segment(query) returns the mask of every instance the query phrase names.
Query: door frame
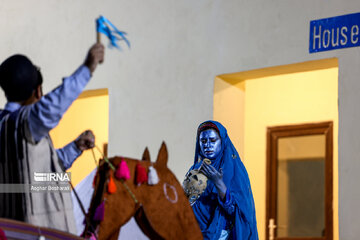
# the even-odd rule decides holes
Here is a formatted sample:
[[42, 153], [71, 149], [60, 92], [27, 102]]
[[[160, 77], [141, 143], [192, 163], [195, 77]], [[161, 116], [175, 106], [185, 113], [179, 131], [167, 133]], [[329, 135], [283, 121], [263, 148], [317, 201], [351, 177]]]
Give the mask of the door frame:
[[[266, 239], [269, 240], [269, 221], [271, 218], [275, 219], [275, 225], [276, 223], [276, 216], [277, 208], [276, 204], [277, 198], [277, 177], [276, 173], [277, 167], [277, 163], [276, 159], [278, 154], [278, 138], [314, 135], [325, 134], [325, 215], [325, 237], [311, 238], [305, 238], [308, 240], [333, 240], [333, 122], [319, 122], [321, 123], [316, 123], [293, 125], [270, 127], [267, 128], [267, 156], [266, 179]], [[275, 239], [288, 240], [297, 240], [301, 238], [277, 238], [275, 233]]]

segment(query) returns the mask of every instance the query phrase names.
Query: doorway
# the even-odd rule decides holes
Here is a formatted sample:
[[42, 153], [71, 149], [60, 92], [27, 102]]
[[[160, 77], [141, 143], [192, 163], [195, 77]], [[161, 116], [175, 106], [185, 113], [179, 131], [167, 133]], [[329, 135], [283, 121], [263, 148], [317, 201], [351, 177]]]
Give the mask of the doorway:
[[274, 240], [300, 240], [304, 239], [323, 240], [333, 240], [333, 212], [332, 208], [333, 200], [333, 122], [324, 122], [322, 123], [295, 125], [274, 127], [269, 127], [267, 131], [267, 207], [266, 222], [269, 228], [265, 239]]
[[[265, 239], [268, 233], [267, 210], [267, 180], [266, 176], [267, 170], [267, 131], [269, 127], [311, 124], [322, 122], [332, 122], [333, 128], [333, 211], [333, 240], [339, 239], [338, 226], [338, 95], [338, 59], [324, 59], [319, 60], [240, 72], [219, 75], [215, 78], [214, 87], [214, 109], [213, 118], [224, 125], [248, 172], [254, 196], [258, 229], [259, 239]], [[290, 165], [294, 166], [294, 161]]]

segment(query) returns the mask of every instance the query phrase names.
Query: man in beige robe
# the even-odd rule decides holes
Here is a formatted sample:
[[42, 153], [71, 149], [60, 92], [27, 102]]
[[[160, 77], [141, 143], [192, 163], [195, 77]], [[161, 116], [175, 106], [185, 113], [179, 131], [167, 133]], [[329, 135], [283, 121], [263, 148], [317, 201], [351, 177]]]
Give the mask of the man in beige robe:
[[[42, 77], [39, 69], [26, 57], [22, 55], [14, 55], [5, 60], [0, 66], [0, 86], [4, 90], [7, 100], [4, 110], [0, 110], [0, 217], [23, 221], [40, 226], [53, 228], [69, 232], [76, 233], [75, 225], [72, 208], [71, 196], [69, 191], [36, 191], [31, 188], [40, 183], [36, 181], [35, 173], [62, 173], [71, 166], [75, 159], [85, 150], [94, 147], [94, 136], [91, 131], [86, 131], [75, 140], [63, 148], [55, 150], [48, 132], [56, 126], [67, 109], [83, 90], [90, 79], [99, 62], [104, 61], [104, 47], [100, 44], [95, 44], [90, 48], [85, 61], [70, 77], [64, 78], [62, 84], [49, 93], [43, 96], [42, 91]], [[60, 186], [62, 182], [52, 181], [55, 186]]]

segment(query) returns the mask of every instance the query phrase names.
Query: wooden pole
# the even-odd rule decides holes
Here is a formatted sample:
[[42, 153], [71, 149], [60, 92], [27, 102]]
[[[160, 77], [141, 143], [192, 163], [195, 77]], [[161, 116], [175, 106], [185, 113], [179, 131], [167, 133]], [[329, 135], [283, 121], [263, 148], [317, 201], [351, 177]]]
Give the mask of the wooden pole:
[[101, 43], [101, 35], [99, 31], [98, 33], [98, 24], [100, 23], [98, 23], [101, 16], [99, 16], [99, 17], [96, 21], [96, 27], [95, 25], [96, 33], [96, 43]]
[[[96, 43], [100, 44], [99, 43], [101, 44], [101, 33], [96, 30]], [[103, 61], [98, 62], [101, 64]]]
[[95, 32], [97, 33], [96, 36], [96, 41], [97, 43], [101, 43], [101, 36], [100, 32]]

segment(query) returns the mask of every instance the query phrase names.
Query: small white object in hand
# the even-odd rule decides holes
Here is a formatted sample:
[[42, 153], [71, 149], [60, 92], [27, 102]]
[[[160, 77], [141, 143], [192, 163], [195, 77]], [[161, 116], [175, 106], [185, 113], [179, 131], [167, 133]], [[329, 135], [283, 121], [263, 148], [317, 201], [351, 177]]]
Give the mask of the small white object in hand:
[[44, 236], [40, 235], [38, 239], [39, 240], [46, 240], [46, 238]]

